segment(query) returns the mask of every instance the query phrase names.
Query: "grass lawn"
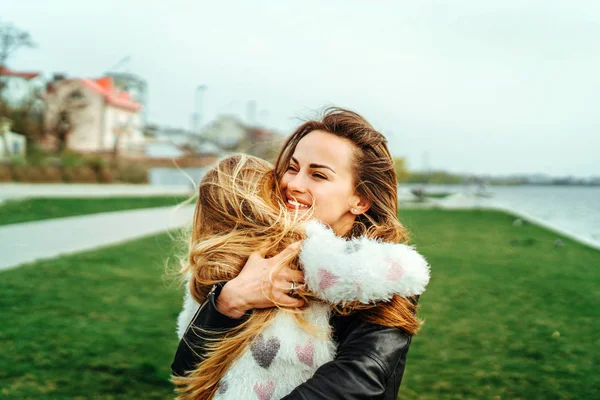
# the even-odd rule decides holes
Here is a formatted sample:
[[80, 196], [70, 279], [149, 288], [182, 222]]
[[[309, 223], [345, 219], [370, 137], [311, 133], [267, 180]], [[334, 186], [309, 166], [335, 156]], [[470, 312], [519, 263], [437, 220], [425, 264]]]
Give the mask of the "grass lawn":
[[429, 198], [442, 199], [447, 197], [453, 194], [454, 193], [448, 192], [444, 192], [442, 193], [424, 193], [424, 196]]
[[[596, 327], [600, 306], [599, 277], [600, 253], [563, 237], [565, 247], [554, 248], [555, 234], [532, 225], [512, 226], [513, 217], [500, 212], [427, 210], [401, 210], [400, 219], [412, 230], [414, 242], [432, 264], [433, 278], [428, 289], [421, 298], [421, 316], [426, 322], [410, 349], [400, 399], [591, 399], [600, 397], [600, 379], [597, 373], [600, 345]], [[0, 286], [0, 398], [37, 398], [168, 399], [173, 397], [169, 381], [170, 365], [177, 343], [175, 331], [176, 318], [181, 307], [182, 291], [165, 272], [165, 257], [174, 253], [174, 243], [166, 233], [104, 249], [37, 263], [1, 273]]]
[[0, 225], [4, 225], [25, 222], [89, 214], [123, 210], [146, 208], [175, 205], [187, 199], [185, 196], [156, 196], [152, 197], [127, 197], [119, 198], [115, 197], [105, 198], [40, 198], [21, 200], [10, 200], [0, 203]]
[[172, 357], [177, 345], [175, 322], [182, 302], [178, 287], [165, 273], [165, 258], [174, 251], [174, 243], [166, 233], [103, 249], [36, 263], [0, 273], [0, 349], [0, 398], [15, 399], [86, 399], [91, 398], [114, 399], [171, 399], [172, 387], [168, 379]]
[[566, 247], [553, 247], [557, 235], [533, 225], [513, 226], [514, 217], [500, 212], [476, 211], [411, 210], [401, 211], [400, 218], [411, 230], [419, 251], [426, 255], [432, 266], [432, 280], [427, 290], [420, 298], [420, 315], [426, 321], [420, 334], [415, 337], [410, 349], [400, 399], [600, 399], [600, 376], [597, 372], [600, 360], [598, 325], [600, 314], [600, 252], [563, 238]]

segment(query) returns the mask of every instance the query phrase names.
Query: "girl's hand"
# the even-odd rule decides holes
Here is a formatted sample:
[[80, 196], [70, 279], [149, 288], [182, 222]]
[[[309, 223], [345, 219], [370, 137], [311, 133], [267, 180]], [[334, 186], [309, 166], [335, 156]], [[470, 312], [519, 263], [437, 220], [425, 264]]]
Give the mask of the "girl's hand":
[[238, 276], [225, 284], [217, 300], [217, 308], [219, 312], [232, 318], [240, 318], [247, 310], [259, 308], [269, 308], [275, 306], [275, 302], [282, 306], [293, 308], [301, 307], [304, 303], [302, 299], [288, 296], [293, 283], [304, 284], [304, 275], [302, 271], [293, 270], [286, 266], [280, 267], [285, 258], [297, 252], [301, 245], [301, 240], [290, 245], [280, 253], [266, 260], [264, 250], [252, 253]]

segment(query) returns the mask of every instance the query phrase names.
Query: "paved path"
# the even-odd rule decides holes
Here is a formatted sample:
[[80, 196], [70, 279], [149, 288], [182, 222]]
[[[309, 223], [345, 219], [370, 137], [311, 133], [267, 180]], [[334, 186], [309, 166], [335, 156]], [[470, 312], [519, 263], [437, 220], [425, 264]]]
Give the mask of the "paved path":
[[140, 197], [167, 195], [190, 195], [194, 192], [191, 186], [181, 185], [167, 185], [129, 184], [63, 184], [59, 183], [53, 184], [0, 183], [0, 201], [8, 199], [18, 199], [40, 197], [131, 197], [142, 196]]
[[104, 213], [0, 226], [0, 271], [17, 267], [22, 264], [32, 262], [36, 260], [56, 257], [62, 255], [114, 244], [184, 226], [191, 223], [193, 217], [194, 205], [189, 205], [181, 208], [165, 207]]

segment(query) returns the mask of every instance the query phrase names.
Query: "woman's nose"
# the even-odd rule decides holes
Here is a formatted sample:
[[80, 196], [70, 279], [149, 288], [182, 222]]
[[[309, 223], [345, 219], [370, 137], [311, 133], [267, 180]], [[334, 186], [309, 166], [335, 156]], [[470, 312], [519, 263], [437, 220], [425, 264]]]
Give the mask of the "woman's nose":
[[289, 181], [287, 186], [289, 191], [294, 192], [298, 192], [302, 193], [306, 191], [306, 187], [302, 174], [297, 174]]

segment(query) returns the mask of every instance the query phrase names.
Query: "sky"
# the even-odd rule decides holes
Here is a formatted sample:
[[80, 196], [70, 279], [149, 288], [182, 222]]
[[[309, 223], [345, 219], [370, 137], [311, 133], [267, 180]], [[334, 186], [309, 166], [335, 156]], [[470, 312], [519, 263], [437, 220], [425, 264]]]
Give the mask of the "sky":
[[[356, 110], [387, 137], [393, 155], [405, 157], [409, 168], [492, 175], [529, 174], [587, 177], [600, 175], [600, 3], [596, 0], [545, 0], [361, 1], [357, 0], [249, 1], [134, 1], [0, 0], [0, 19], [30, 32], [38, 47], [20, 50], [7, 63], [12, 69], [42, 72], [48, 76], [59, 71], [73, 77], [99, 77], [125, 57], [130, 58], [118, 71], [135, 73], [147, 80], [149, 91], [147, 114], [150, 122], [189, 129], [196, 87], [208, 85], [203, 97], [204, 124], [223, 114], [230, 114], [288, 134], [305, 119], [316, 117], [324, 107], [334, 105]], [[256, 102], [256, 121], [248, 120], [247, 102]]]

